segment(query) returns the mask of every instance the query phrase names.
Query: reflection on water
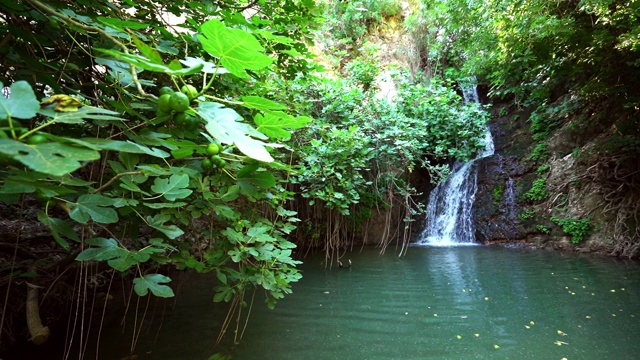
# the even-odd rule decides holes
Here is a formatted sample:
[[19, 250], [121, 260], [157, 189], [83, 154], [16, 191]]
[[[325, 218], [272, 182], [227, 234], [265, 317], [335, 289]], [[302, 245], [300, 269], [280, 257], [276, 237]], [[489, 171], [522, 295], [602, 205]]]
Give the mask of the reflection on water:
[[412, 248], [404, 259], [391, 256], [380, 257], [374, 251], [353, 255], [354, 267], [349, 270], [327, 271], [311, 261], [304, 266], [305, 278], [294, 289], [294, 294], [280, 303], [275, 311], [255, 311], [253, 322], [242, 343], [233, 354], [235, 359], [492, 359], [500, 358], [527, 359], [633, 359], [640, 348], [633, 334], [640, 334], [640, 275], [639, 264], [566, 254], [478, 247], [456, 248]]
[[[270, 311], [257, 299], [250, 322], [241, 344], [212, 347], [225, 309], [216, 308], [211, 301], [212, 279], [206, 276], [191, 277], [183, 281], [183, 288], [174, 304], [155, 320], [156, 325], [141, 335], [136, 348], [138, 359], [205, 359], [214, 352], [231, 352], [233, 359], [560, 359], [635, 359], [640, 350], [640, 267], [637, 263], [551, 252], [481, 247], [437, 248], [416, 248], [402, 258], [390, 254], [382, 256], [374, 249], [348, 255], [353, 261], [353, 268], [326, 270], [320, 257], [307, 258], [302, 268], [304, 277], [294, 288], [294, 293], [279, 302], [275, 310]], [[103, 332], [100, 359], [119, 359], [128, 353], [132, 335], [115, 326]]]

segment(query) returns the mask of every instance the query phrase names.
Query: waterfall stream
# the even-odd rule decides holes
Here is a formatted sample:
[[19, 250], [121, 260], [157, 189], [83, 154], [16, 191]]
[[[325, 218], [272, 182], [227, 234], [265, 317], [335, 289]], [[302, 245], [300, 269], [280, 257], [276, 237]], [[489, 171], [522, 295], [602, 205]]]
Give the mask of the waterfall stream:
[[[484, 139], [486, 148], [479, 152], [475, 159], [465, 163], [457, 161], [454, 165], [451, 173], [446, 181], [440, 183], [430, 194], [427, 210], [427, 225], [416, 244], [421, 245], [446, 246], [475, 245], [475, 230], [472, 218], [472, 208], [477, 190], [477, 167], [476, 160], [492, 155], [494, 151], [493, 137], [487, 126]], [[471, 86], [463, 90], [464, 102], [478, 102], [478, 96], [476, 86]]]

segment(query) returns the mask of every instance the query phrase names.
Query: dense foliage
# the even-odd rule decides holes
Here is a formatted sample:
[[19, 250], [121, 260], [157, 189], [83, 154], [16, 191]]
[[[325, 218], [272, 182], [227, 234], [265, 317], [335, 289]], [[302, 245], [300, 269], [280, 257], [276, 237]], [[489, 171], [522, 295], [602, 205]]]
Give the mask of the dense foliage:
[[[638, 57], [640, 50], [640, 4], [636, 1], [614, 0], [522, 1], [500, 0], [480, 1], [448, 0], [438, 2], [420, 1], [421, 7], [406, 21], [413, 37], [420, 40], [421, 66], [432, 73], [453, 73], [474, 75], [490, 86], [490, 94], [496, 99], [508, 100], [533, 112], [529, 119], [534, 144], [529, 158], [535, 166], [547, 164], [555, 156], [563, 157], [570, 153], [579, 154], [577, 178], [588, 180], [592, 191], [597, 193], [604, 199], [603, 203], [589, 210], [603, 213], [607, 223], [605, 232], [615, 245], [614, 253], [632, 256], [640, 251], [640, 235], [638, 219], [640, 197], [637, 159], [640, 155], [640, 121], [638, 105], [640, 101], [640, 64]], [[551, 135], [560, 130], [571, 135], [572, 141], [554, 149], [550, 147]], [[566, 187], [560, 183], [549, 200], [566, 194]]]
[[435, 185], [448, 174], [448, 166], [451, 159], [471, 159], [484, 146], [483, 137], [487, 114], [477, 103], [464, 104], [463, 99], [445, 84], [433, 79], [427, 86], [398, 74], [396, 80], [399, 85], [397, 97], [394, 101], [379, 97], [362, 83], [359, 72], [350, 72], [348, 66], [342, 79], [321, 78], [315, 79], [301, 79], [290, 83], [282, 94], [298, 105], [297, 110], [316, 119], [306, 132], [295, 133], [299, 158], [299, 170], [291, 179], [306, 200], [295, 205], [304, 223], [298, 233], [299, 243], [324, 246], [328, 252], [352, 241], [353, 236], [365, 236], [371, 219], [379, 219], [382, 213], [386, 225], [379, 245], [384, 249], [392, 240], [401, 240], [405, 246], [410, 239], [410, 222], [424, 209], [411, 198], [418, 193], [411, 183], [411, 174], [417, 169], [422, 169]]
[[44, 258], [31, 250], [46, 245], [36, 239], [9, 238], [20, 255], [10, 261], [1, 285], [12, 298], [26, 298], [10, 285], [27, 277], [45, 287], [55, 284], [49, 296], [84, 298], [65, 282], [74, 259], [88, 267], [90, 259], [99, 261], [133, 280], [138, 295], [174, 296], [164, 265], [203, 272], [214, 271], [219, 281], [214, 300], [232, 301], [235, 308], [243, 303], [246, 289], [263, 288], [270, 304], [290, 291], [290, 283], [300, 278], [287, 236], [295, 227], [295, 214], [282, 206], [291, 195], [281, 186], [291, 169], [287, 163], [290, 152], [282, 146], [294, 129], [304, 127], [311, 119], [289, 115], [285, 107], [259, 95], [259, 90], [265, 82], [311, 71], [306, 43], [316, 23], [316, 5], [310, 0], [202, 2], [107, 1], [89, 0], [75, 2], [30, 0], [0, 3], [0, 88], [4, 88], [0, 101], [0, 194], [7, 223], [36, 218], [49, 229], [59, 248], [52, 247], [54, 256]]

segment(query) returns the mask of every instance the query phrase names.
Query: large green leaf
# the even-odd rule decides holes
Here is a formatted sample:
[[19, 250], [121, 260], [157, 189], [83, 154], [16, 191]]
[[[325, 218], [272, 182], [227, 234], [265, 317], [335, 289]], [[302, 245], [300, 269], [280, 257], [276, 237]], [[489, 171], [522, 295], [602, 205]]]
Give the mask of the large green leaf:
[[163, 64], [159, 64], [143, 56], [135, 54], [129, 54], [110, 49], [95, 49], [101, 52], [111, 56], [117, 59], [146, 70], [165, 73], [177, 76], [183, 76], [195, 74], [201, 72], [203, 65], [199, 64], [191, 68], [177, 69], [173, 69]]
[[46, 213], [42, 211], [38, 211], [37, 216], [38, 220], [50, 228], [53, 236], [57, 243], [65, 249], [69, 249], [69, 244], [63, 237], [79, 242], [80, 240], [78, 236], [74, 230], [72, 225], [68, 223], [63, 220], [56, 218], [49, 217]]
[[250, 138], [246, 136], [242, 136], [237, 139], [234, 143], [241, 152], [250, 157], [254, 159], [266, 162], [271, 162], [274, 160], [265, 147], [266, 144], [260, 141]]
[[138, 50], [152, 62], [158, 64], [163, 64], [162, 58], [158, 51], [154, 49], [150, 46], [146, 44], [136, 36], [132, 34], [132, 39]]
[[87, 120], [118, 121], [123, 121], [125, 120], [119, 117], [120, 114], [116, 112], [100, 108], [89, 106], [82, 106], [77, 111], [67, 112], [58, 112], [51, 108], [47, 108], [39, 109], [38, 113], [50, 117], [57, 123], [76, 124], [80, 124]]
[[123, 20], [116, 18], [100, 16], [95, 18], [102, 24], [118, 29], [123, 30], [127, 28], [137, 30], [144, 29], [150, 26], [148, 24], [140, 23], [136, 21], [127, 20]]
[[166, 225], [165, 223], [170, 220], [171, 220], [171, 216], [167, 214], [158, 214], [152, 217], [148, 215], [146, 219], [149, 226], [154, 228], [165, 234], [169, 239], [174, 239], [184, 234], [184, 231], [179, 228], [175, 225]]
[[0, 193], [4, 193], [8, 194], [15, 193], [31, 193], [37, 190], [49, 197], [62, 196], [77, 192], [74, 189], [59, 185], [55, 183], [66, 184], [70, 183], [70, 186], [83, 186], [90, 185], [90, 182], [78, 181], [79, 185], [65, 177], [60, 177], [56, 179], [47, 178], [49, 176], [36, 172], [15, 171], [6, 171], [3, 175], [7, 176], [3, 179], [4, 183], [0, 189]]
[[160, 274], [149, 274], [139, 278], [134, 278], [134, 289], [136, 293], [140, 296], [146, 296], [149, 290], [156, 296], [166, 298], [173, 297], [174, 293], [170, 287], [166, 285], [160, 285], [163, 283], [167, 283], [171, 281], [170, 277]]
[[264, 49], [253, 35], [245, 31], [238, 29], [228, 29], [219, 19], [210, 19], [201, 26], [202, 35], [198, 35], [198, 40], [202, 43], [203, 49], [210, 54], [219, 58], [222, 65], [233, 74], [239, 77], [248, 77], [245, 69], [256, 70], [266, 67], [272, 63], [273, 59], [263, 53]]
[[127, 249], [118, 248], [118, 253], [116, 257], [112, 259], [107, 261], [108, 265], [114, 269], [118, 271], [123, 272], [142, 261], [139, 260], [137, 253], [128, 251]]
[[62, 176], [70, 173], [80, 168], [82, 165], [81, 161], [85, 161], [96, 160], [100, 158], [100, 154], [94, 150], [56, 143], [48, 143], [33, 145], [28, 145], [21, 142], [10, 139], [0, 138], [0, 153], [8, 156], [34, 170], [43, 173], [56, 176]]
[[116, 223], [118, 220], [117, 212], [111, 207], [116, 203], [115, 199], [110, 198], [97, 194], [85, 194], [80, 196], [75, 203], [69, 203], [69, 205], [72, 209], [69, 216], [76, 221], [85, 224], [91, 219], [96, 222], [105, 224]]
[[282, 112], [267, 112], [263, 115], [258, 113], [254, 118], [254, 121], [258, 126], [257, 130], [271, 138], [276, 138], [289, 139], [291, 135], [290, 132], [284, 129], [297, 129], [305, 127], [312, 119], [304, 116], [294, 117]]
[[186, 189], [189, 185], [189, 179], [188, 175], [184, 174], [182, 175], [172, 175], [169, 179], [163, 178], [155, 178], [153, 187], [151, 185], [151, 190], [158, 194], [160, 194], [170, 201], [174, 201], [177, 199], [182, 199], [188, 197], [193, 191], [190, 189]]
[[76, 261], [86, 261], [90, 260], [105, 261], [114, 269], [122, 272], [139, 263], [148, 260], [149, 256], [147, 255], [142, 256], [137, 252], [131, 252], [126, 249], [119, 247], [117, 241], [113, 239], [97, 238], [87, 239], [86, 243], [90, 245], [99, 246], [86, 249], [76, 257]]
[[247, 124], [239, 122], [242, 118], [235, 110], [223, 107], [221, 104], [213, 102], [203, 102], [198, 107], [198, 113], [206, 122], [205, 127], [209, 134], [223, 143], [230, 144], [235, 144], [241, 152], [254, 159], [269, 162], [274, 160], [266, 149], [266, 144], [258, 140], [253, 139], [248, 136], [265, 136], [252, 128]]
[[264, 111], [271, 110], [283, 110], [287, 107], [274, 101], [257, 96], [242, 96], [243, 105], [245, 107]]
[[256, 196], [260, 193], [258, 189], [267, 189], [275, 186], [276, 181], [274, 176], [270, 172], [264, 171], [257, 171], [237, 178], [237, 184], [241, 189], [244, 194], [252, 196]]
[[[14, 118], [27, 119], [34, 117], [40, 108], [40, 104], [35, 95], [30, 85], [25, 81], [17, 81], [10, 86], [9, 91], [10, 96], [7, 98], [2, 94], [0, 94], [0, 119], [5, 119], [10, 116]], [[4, 88], [3, 82], [0, 82], [0, 89]]]
[[125, 141], [96, 138], [86, 138], [81, 140], [70, 138], [65, 138], [67, 140], [93, 148], [101, 150], [107, 150], [116, 151], [122, 153], [145, 154], [160, 158], [166, 158], [170, 156], [167, 152], [157, 148], [150, 148], [140, 144], [130, 141]]
[[83, 251], [77, 256], [75, 260], [80, 261], [86, 261], [91, 260], [104, 261], [112, 259], [118, 256], [124, 249], [119, 248], [117, 241], [111, 238], [91, 238], [86, 241], [87, 244], [96, 246], [98, 247], [88, 248]]

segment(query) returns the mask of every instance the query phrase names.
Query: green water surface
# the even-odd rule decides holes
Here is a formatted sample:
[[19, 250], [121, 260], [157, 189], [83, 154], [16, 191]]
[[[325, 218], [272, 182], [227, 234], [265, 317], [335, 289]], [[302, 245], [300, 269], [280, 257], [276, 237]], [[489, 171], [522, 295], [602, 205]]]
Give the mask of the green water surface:
[[[279, 302], [275, 310], [269, 310], [257, 296], [246, 332], [239, 344], [213, 345], [224, 313], [220, 306], [212, 304], [214, 281], [212, 276], [190, 276], [175, 282], [180, 285], [177, 298], [165, 304], [162, 312], [149, 310], [133, 351], [141, 359], [205, 359], [215, 352], [230, 353], [234, 359], [322, 360], [327, 359], [580, 359], [640, 359], [640, 267], [638, 263], [594, 256], [543, 251], [474, 246], [447, 248], [413, 247], [401, 258], [390, 252], [381, 256], [375, 248], [346, 254], [342, 262], [350, 258], [354, 265], [349, 269], [326, 269], [321, 256], [308, 256], [300, 267], [305, 277], [294, 286], [294, 292]], [[118, 326], [103, 330], [99, 359], [118, 359], [128, 354], [132, 343], [132, 333]]]
[[275, 312], [256, 308], [243, 341], [234, 354], [234, 359], [561, 359], [640, 359], [640, 268], [638, 264], [602, 258], [539, 251], [478, 247], [455, 248], [412, 248], [403, 259], [390, 254], [380, 257], [375, 250], [351, 255], [353, 268], [325, 270], [318, 259], [309, 259], [303, 267], [304, 277], [291, 296], [280, 302]]

